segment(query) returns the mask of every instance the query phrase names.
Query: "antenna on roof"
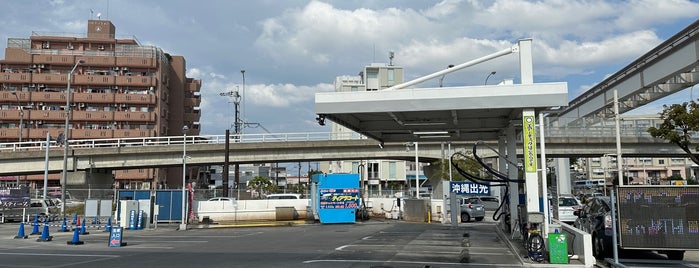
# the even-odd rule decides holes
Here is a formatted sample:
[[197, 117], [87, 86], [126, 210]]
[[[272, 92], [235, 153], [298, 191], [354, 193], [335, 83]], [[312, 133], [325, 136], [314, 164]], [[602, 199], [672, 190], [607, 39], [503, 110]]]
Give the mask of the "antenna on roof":
[[392, 62], [394, 58], [394, 53], [393, 51], [389, 51], [389, 66], [393, 66], [393, 63]]
[[97, 19], [100, 20], [101, 18], [101, 13], [97, 13]]

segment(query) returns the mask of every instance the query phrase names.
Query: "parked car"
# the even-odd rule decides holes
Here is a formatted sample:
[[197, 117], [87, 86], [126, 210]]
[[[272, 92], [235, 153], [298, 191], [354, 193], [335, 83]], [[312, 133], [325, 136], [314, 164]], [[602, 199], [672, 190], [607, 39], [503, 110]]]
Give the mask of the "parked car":
[[465, 197], [460, 199], [461, 201], [461, 222], [469, 222], [472, 218], [478, 221], [482, 221], [485, 216], [485, 208], [480, 198], [476, 197]]
[[[612, 221], [610, 205], [610, 197], [604, 196], [600, 197], [594, 197], [589, 200], [582, 210], [574, 212], [578, 218], [575, 222], [574, 226], [579, 229], [591, 234], [592, 238], [593, 254], [598, 259], [607, 257], [611, 257], [613, 249], [612, 246]], [[682, 260], [684, 256], [685, 251], [679, 250], [670, 250], [666, 251], [659, 251], [657, 253], [666, 254], [669, 260]]]
[[294, 194], [289, 193], [285, 194], [272, 194], [266, 195], [266, 199], [301, 199], [301, 195], [299, 194]]
[[208, 199], [208, 201], [224, 201], [235, 202], [236, 200], [236, 198], [230, 197], [216, 197]]
[[493, 211], [497, 209], [500, 205], [500, 201], [499, 198], [491, 196], [479, 196], [478, 198], [480, 199], [484, 206], [486, 210]]
[[558, 219], [564, 223], [573, 224], [579, 217], [573, 213], [582, 209], [581, 203], [573, 196], [563, 195], [564, 196], [559, 196], [558, 201]]
[[590, 198], [581, 211], [573, 212], [579, 218], [575, 220], [574, 226], [579, 229], [591, 234], [593, 249], [593, 255], [599, 259], [611, 256], [612, 250], [612, 222], [610, 204], [610, 197], [596, 197]]

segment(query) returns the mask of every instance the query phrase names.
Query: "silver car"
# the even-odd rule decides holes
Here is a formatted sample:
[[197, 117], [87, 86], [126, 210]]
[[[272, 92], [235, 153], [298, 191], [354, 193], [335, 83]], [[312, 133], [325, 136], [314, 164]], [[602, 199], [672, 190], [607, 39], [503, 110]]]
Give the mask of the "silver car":
[[477, 197], [465, 197], [461, 199], [461, 222], [467, 222], [474, 218], [477, 221], [482, 221], [485, 216], [485, 208], [481, 200]]

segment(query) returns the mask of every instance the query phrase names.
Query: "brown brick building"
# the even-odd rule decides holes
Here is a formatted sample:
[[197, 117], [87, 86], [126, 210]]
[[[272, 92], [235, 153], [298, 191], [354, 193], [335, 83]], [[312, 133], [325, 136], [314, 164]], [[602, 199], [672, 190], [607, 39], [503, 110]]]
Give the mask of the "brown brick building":
[[[157, 47], [140, 45], [134, 37], [121, 39], [115, 37], [115, 26], [108, 20], [88, 20], [87, 36], [59, 36], [33, 33], [29, 38], [9, 38], [5, 52], [5, 59], [0, 62], [0, 142], [36, 141], [45, 140], [47, 132], [54, 138], [64, 132], [66, 112], [66, 90], [71, 69], [80, 61], [75, 70], [70, 85], [72, 89], [71, 100], [70, 139], [89, 139], [164, 136], [180, 136], [185, 125], [189, 128], [188, 135], [199, 135], [201, 81], [186, 77], [186, 63], [184, 57], [169, 55]], [[165, 182], [175, 189], [182, 176], [168, 183], [166, 170], [155, 169], [116, 170], [113, 175], [123, 185], [127, 183], [139, 188], [154, 188], [157, 183]], [[43, 180], [43, 175], [22, 176], [22, 180]], [[58, 184], [60, 174], [50, 174], [51, 184]]]

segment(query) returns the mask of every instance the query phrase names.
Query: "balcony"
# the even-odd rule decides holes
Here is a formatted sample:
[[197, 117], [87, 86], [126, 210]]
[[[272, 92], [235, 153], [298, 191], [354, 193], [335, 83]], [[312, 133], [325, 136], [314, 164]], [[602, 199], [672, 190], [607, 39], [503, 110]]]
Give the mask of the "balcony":
[[155, 104], [155, 102], [157, 98], [155, 95], [145, 94], [116, 94], [114, 100], [115, 103], [141, 104]]
[[[0, 110], [0, 120], [5, 121], [3, 120], [8, 120], [12, 121], [16, 120], [20, 120], [20, 110]], [[24, 119], [25, 119], [29, 118], [29, 111], [25, 109], [24, 114]]]
[[155, 175], [155, 170], [151, 168], [145, 168], [147, 169], [142, 169], [120, 170], [114, 170], [114, 174], [116, 179], [119, 180], [144, 180], [153, 179]]
[[138, 57], [120, 57], [116, 59], [116, 66], [138, 67], [144, 67], [153, 68], [157, 67], [154, 58]]
[[115, 130], [109, 129], [75, 129], [71, 130], [71, 136], [75, 139], [96, 139], [109, 138], [113, 138], [113, 131]]
[[185, 98], [184, 101], [184, 106], [187, 107], [199, 107], [201, 102], [201, 99], [199, 98]]
[[93, 122], [110, 122], [114, 120], [114, 112], [108, 111], [73, 111], [71, 120], [74, 122], [86, 121]]
[[156, 81], [157, 80], [152, 77], [148, 76], [117, 76], [116, 79], [116, 84], [120, 86], [154, 86], [156, 85]]
[[53, 140], [57, 137], [58, 137], [59, 133], [61, 133], [65, 130], [62, 128], [31, 128], [33, 129], [28, 129], [28, 136], [25, 136], [25, 139], [36, 139], [45, 140], [46, 138], [46, 134], [49, 133]]
[[42, 54], [36, 54], [31, 56], [33, 56], [33, 63], [38, 64], [45, 64], [66, 65], [73, 65], [75, 62], [75, 56], [73, 55], [62, 55]]
[[[37, 121], [38, 126], [39, 125], [43, 124], [43, 121], [58, 121], [65, 120], [65, 111], [61, 110], [34, 110], [30, 113], [29, 120], [33, 121]], [[25, 113], [25, 119], [23, 120], [27, 120], [27, 116]]]
[[115, 99], [115, 94], [111, 93], [73, 93], [72, 96], [72, 102], [77, 103], [113, 103]]
[[[12, 140], [19, 141], [19, 128], [3, 128], [1, 129], [0, 130], [0, 139], [7, 139]], [[27, 133], [27, 129], [23, 129], [24, 134], [25, 133]], [[26, 138], [26, 134], [25, 135]]]
[[67, 75], [65, 74], [61, 74], [39, 73], [34, 73], [32, 76], [32, 83], [39, 84], [56, 84], [67, 85]]
[[30, 102], [38, 103], [41, 107], [42, 103], [65, 103], [66, 102], [66, 98], [65, 93], [61, 92], [32, 92]]
[[154, 132], [153, 130], [143, 129], [118, 129], [113, 131], [114, 134], [114, 138], [143, 137], [152, 137], [154, 136]]
[[155, 113], [153, 112], [136, 112], [126, 111], [124, 112], [114, 112], [114, 121], [127, 122], [155, 122], [156, 118]]
[[32, 78], [32, 74], [30, 73], [2, 73], [0, 76], [0, 83], [30, 83]]
[[116, 57], [110, 56], [83, 56], [85, 57], [81, 57], [81, 59], [85, 60], [84, 66], [114, 66], [116, 63]]
[[100, 85], [113, 86], [115, 82], [115, 80], [114, 76], [106, 75], [76, 75], [74, 76], [75, 78], [74, 82], [75, 84], [79, 84]]

